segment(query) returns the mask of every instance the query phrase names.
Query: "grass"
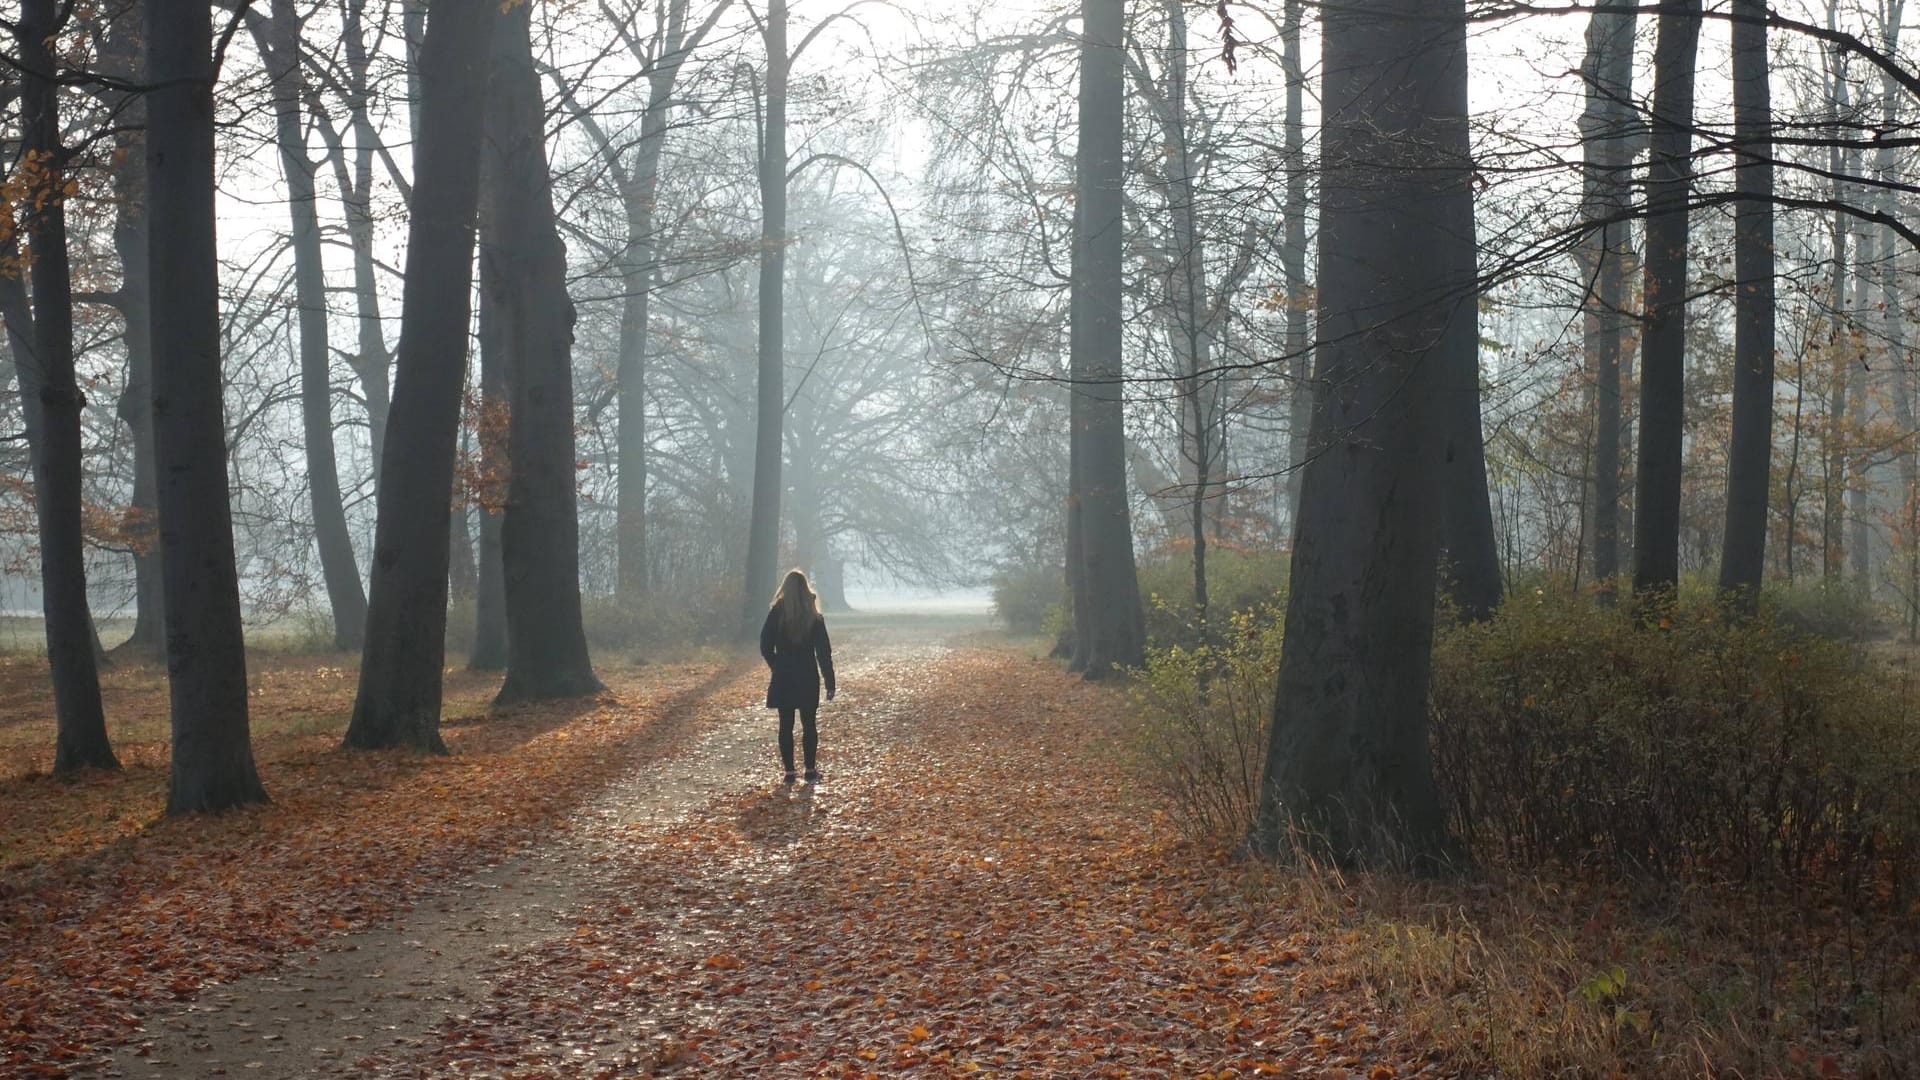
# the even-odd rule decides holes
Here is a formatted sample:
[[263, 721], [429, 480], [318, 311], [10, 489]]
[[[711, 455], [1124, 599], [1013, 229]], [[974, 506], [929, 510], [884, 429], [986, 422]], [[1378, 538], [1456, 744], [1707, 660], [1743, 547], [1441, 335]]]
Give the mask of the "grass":
[[1847, 941], [1849, 921], [1837, 914], [1814, 925], [1796, 924], [1783, 908], [1742, 894], [1737, 886], [1679, 892], [1622, 882], [1583, 881], [1571, 874], [1539, 874], [1448, 882], [1412, 881], [1390, 875], [1347, 874], [1317, 866], [1278, 868], [1256, 864], [1241, 867], [1243, 890], [1259, 904], [1321, 928], [1323, 977], [1333, 984], [1365, 993], [1399, 1016], [1407, 1038], [1434, 1046], [1448, 1065], [1470, 1074], [1505, 1076], [1763, 1077], [1903, 1077], [1920, 1065], [1920, 1012], [1912, 943], [1864, 955]]

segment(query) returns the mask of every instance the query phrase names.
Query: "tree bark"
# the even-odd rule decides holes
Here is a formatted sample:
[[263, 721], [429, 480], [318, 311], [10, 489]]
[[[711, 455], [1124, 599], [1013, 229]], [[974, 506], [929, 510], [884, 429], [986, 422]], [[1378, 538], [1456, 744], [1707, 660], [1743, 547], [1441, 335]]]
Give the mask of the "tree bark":
[[1191, 471], [1187, 525], [1192, 549], [1193, 603], [1197, 619], [1204, 625], [1210, 602], [1206, 569], [1208, 489], [1215, 467], [1213, 388], [1211, 384], [1212, 343], [1205, 247], [1199, 233], [1188, 115], [1188, 36], [1184, 4], [1177, 0], [1163, 2], [1168, 24], [1166, 80], [1161, 120], [1166, 173], [1165, 186], [1169, 214], [1167, 268], [1164, 290], [1168, 309], [1168, 337], [1182, 374], [1181, 424], [1183, 451]]
[[340, 492], [331, 408], [332, 389], [326, 290], [315, 168], [307, 153], [302, 104], [306, 89], [300, 61], [301, 27], [293, 0], [272, 0], [268, 20], [250, 22], [270, 79], [282, 176], [288, 188], [300, 357], [300, 393], [310, 501], [317, 544], [334, 627], [334, 646], [341, 651], [356, 651], [362, 646], [367, 607]]
[[[1822, 504], [1822, 580], [1833, 585], [1843, 581], [1845, 568], [1847, 467], [1850, 444], [1848, 400], [1848, 377], [1855, 360], [1847, 344], [1851, 339], [1849, 305], [1849, 217], [1841, 210], [1850, 192], [1842, 177], [1859, 168], [1851, 159], [1855, 153], [1835, 146], [1829, 148], [1830, 193], [1835, 206], [1831, 219], [1831, 271], [1829, 289], [1828, 378], [1825, 396], [1826, 420], [1823, 449]], [[1831, 135], [1839, 141], [1850, 110], [1849, 91], [1840, 49], [1832, 53], [1831, 101], [1835, 122]]]
[[58, 105], [58, 69], [51, 46], [64, 20], [57, 0], [23, 0], [17, 29], [22, 77], [23, 159], [15, 168], [25, 171], [34, 206], [26, 210], [32, 292], [31, 347], [18, 365], [23, 411], [29, 436], [40, 551], [45, 637], [56, 718], [55, 775], [69, 775], [87, 768], [118, 769], [105, 724], [87, 591], [82, 486], [82, 394], [75, 376], [72, 295], [65, 203], [67, 151], [62, 138]]
[[1302, 472], [1309, 453], [1315, 393], [1308, 315], [1310, 306], [1306, 266], [1307, 244], [1308, 175], [1305, 163], [1305, 135], [1303, 105], [1305, 74], [1301, 46], [1304, 0], [1284, 0], [1281, 35], [1283, 72], [1287, 81], [1283, 125], [1283, 159], [1286, 170], [1285, 201], [1280, 258], [1286, 301], [1283, 338], [1289, 383], [1288, 471], [1285, 484], [1289, 534], [1297, 529]]
[[[1453, 306], [1436, 350], [1441, 369], [1436, 407], [1443, 440], [1441, 452], [1441, 538], [1448, 562], [1448, 584], [1457, 619], [1472, 623], [1491, 618], [1501, 603], [1504, 585], [1493, 521], [1485, 453], [1480, 376], [1479, 287], [1474, 190], [1469, 182], [1445, 188], [1436, 206], [1452, 236], [1440, 256], [1446, 259], [1442, 277], [1454, 290], [1437, 301]], [[1446, 88], [1458, 97], [1442, 105], [1444, 143], [1437, 149], [1454, 175], [1473, 175], [1466, 79], [1461, 77]], [[1463, 67], [1466, 47], [1463, 25], [1458, 46]]]
[[1635, 592], [1645, 599], [1671, 595], [1678, 582], [1684, 407], [1685, 331], [1689, 232], [1690, 156], [1696, 55], [1701, 11], [1701, 0], [1679, 0], [1659, 13], [1654, 65], [1644, 287], [1645, 320], [1641, 346], [1642, 370], [1634, 528], [1633, 579]]
[[784, 398], [784, 267], [786, 239], [787, 193], [786, 104], [790, 59], [787, 43], [787, 0], [769, 0], [762, 31], [767, 65], [764, 115], [759, 164], [759, 180], [763, 214], [761, 235], [755, 455], [748, 542], [739, 634], [744, 641], [758, 632], [775, 583], [781, 508], [782, 435]]
[[[135, 622], [129, 637], [116, 648], [123, 653], [156, 653], [164, 647], [163, 596], [157, 530], [157, 478], [153, 461], [151, 295], [148, 273], [149, 235], [145, 183], [145, 102], [140, 92], [126, 92], [113, 102], [122, 122], [114, 137], [114, 151], [108, 167], [114, 202], [113, 246], [121, 268], [121, 284], [108, 301], [122, 317], [127, 376], [115, 410], [129, 431], [133, 463], [132, 492], [122, 527], [131, 543], [135, 585]], [[101, 71], [137, 85], [141, 77], [139, 9], [132, 3], [110, 15], [111, 23], [101, 42]]]
[[530, 4], [506, 12], [495, 36], [488, 104], [488, 139], [499, 166], [484, 175], [498, 187], [497, 256], [507, 279], [501, 316], [509, 392], [509, 485], [501, 532], [509, 661], [498, 703], [583, 696], [605, 689], [593, 670], [584, 631], [579, 576], [575, 419], [572, 377], [572, 332], [575, 310], [566, 292], [566, 252], [558, 232], [545, 147], [544, 106], [532, 56]]
[[250, 750], [246, 662], [226, 468], [215, 200], [214, 70], [211, 7], [195, 0], [149, 0], [146, 7], [148, 208], [150, 212], [155, 449], [172, 723], [169, 813], [213, 811], [266, 800]]
[[652, 218], [658, 179], [659, 141], [664, 135], [664, 113], [659, 120], [657, 133], [645, 130], [654, 117], [651, 101], [643, 121], [642, 147], [632, 191], [624, 200], [627, 206], [628, 250], [623, 271], [625, 298], [622, 313], [617, 379], [616, 602], [623, 609], [634, 610], [643, 602], [649, 590], [647, 515], [646, 353], [654, 247]]
[[1135, 566], [1126, 474], [1122, 340], [1124, 162], [1123, 107], [1124, 0], [1082, 0], [1083, 36], [1080, 48], [1079, 137], [1076, 159], [1077, 214], [1072, 289], [1081, 296], [1079, 315], [1073, 322], [1070, 358], [1075, 392], [1082, 400], [1084, 422], [1079, 429], [1081, 583], [1086, 609], [1085, 676], [1097, 680], [1143, 662], [1144, 622]]
[[1297, 844], [1346, 864], [1439, 866], [1448, 850], [1427, 743], [1427, 707], [1440, 510], [1435, 473], [1445, 430], [1433, 404], [1451, 324], [1471, 311], [1457, 301], [1475, 287], [1459, 275], [1472, 263], [1471, 238], [1458, 230], [1459, 194], [1470, 185], [1471, 163], [1459, 156], [1466, 76], [1464, 7], [1459, 0], [1418, 0], [1386, 8], [1373, 4], [1328, 8], [1323, 19], [1319, 274], [1318, 402], [1311, 439], [1320, 451], [1305, 467], [1282, 655], [1252, 850], [1277, 855]]
[[[478, 261], [480, 307], [478, 317], [478, 340], [480, 355], [480, 418], [478, 434], [480, 471], [487, 489], [479, 492], [480, 512], [479, 559], [474, 633], [467, 667], [473, 671], [505, 671], [508, 649], [505, 580], [502, 565], [500, 508], [505, 496], [498, 479], [507, 475], [507, 380], [500, 314], [504, 282], [495, 245], [485, 239], [498, 231], [494, 209], [483, 200], [480, 215], [482, 242]], [[483, 192], [494, 188], [484, 178], [490, 167], [483, 155]]]
[[[1899, 219], [1902, 206], [1892, 186], [1900, 181], [1900, 163], [1894, 148], [1882, 144], [1874, 153], [1875, 207], [1888, 221], [1869, 226], [1877, 236], [1877, 253], [1871, 268], [1887, 361], [1883, 366], [1896, 431], [1915, 433], [1914, 372], [1906, 350], [1906, 318], [1899, 285], [1898, 260], [1903, 244], [1888, 223]], [[1896, 503], [1904, 520], [1898, 532], [1898, 546], [1905, 549], [1907, 582], [1899, 591], [1905, 607], [1909, 642], [1920, 636], [1920, 464], [1912, 439], [1904, 438], [1897, 451], [1896, 467], [1901, 489]], [[1880, 10], [1882, 55], [1899, 56], [1905, 0], [1891, 0]], [[1888, 73], [1881, 72], [1880, 129], [1903, 122], [1900, 113], [1903, 91]]]
[[1582, 268], [1589, 284], [1583, 327], [1584, 349], [1595, 379], [1592, 566], [1594, 579], [1604, 597], [1611, 598], [1620, 563], [1622, 353], [1624, 341], [1625, 266], [1631, 227], [1623, 218], [1630, 204], [1627, 177], [1633, 155], [1627, 131], [1634, 122], [1631, 99], [1636, 14], [1629, 12], [1594, 12], [1588, 26], [1583, 74], [1587, 87], [1581, 130], [1584, 164], [1584, 212], [1593, 229], [1586, 241]]
[[437, 753], [446, 750], [440, 734], [448, 576], [448, 516], [468, 342], [482, 132], [488, 60], [499, 9], [494, 0], [429, 0], [427, 33], [421, 49], [422, 122], [415, 139], [416, 163], [389, 450], [382, 459], [367, 634], [357, 700], [344, 743], [355, 748], [406, 746]]
[[1734, 0], [1732, 32], [1736, 194], [1745, 197], [1735, 206], [1735, 333], [1733, 396], [1726, 507], [1719, 585], [1742, 610], [1753, 611], [1757, 606], [1765, 560], [1771, 463], [1775, 354], [1775, 290], [1771, 114], [1764, 0]]
[[[341, 195], [352, 257], [358, 347], [350, 360], [361, 383], [369, 425], [372, 465], [377, 488], [382, 472], [389, 425], [392, 357], [386, 345], [376, 276], [374, 222], [372, 203], [374, 160], [381, 141], [369, 111], [373, 93], [364, 23], [365, 0], [350, 0], [342, 6], [342, 39], [348, 83], [347, 105], [354, 144], [351, 180], [347, 176], [347, 162], [343, 148], [339, 167]], [[415, 140], [424, 121], [424, 106], [415, 106]], [[415, 95], [416, 102], [424, 101], [424, 91]]]
[[[1848, 547], [1849, 568], [1856, 588], [1863, 597], [1873, 594], [1872, 572], [1873, 568], [1870, 463], [1868, 454], [1856, 446], [1849, 463], [1848, 514], [1851, 526]], [[1852, 310], [1856, 319], [1862, 319], [1875, 302], [1871, 292], [1871, 268], [1877, 258], [1875, 248], [1876, 232], [1869, 225], [1855, 235], [1856, 269], [1854, 274]], [[1853, 359], [1847, 383], [1848, 412], [1853, 416], [1853, 431], [1864, 432], [1871, 419], [1869, 389], [1870, 360], [1863, 350]]]

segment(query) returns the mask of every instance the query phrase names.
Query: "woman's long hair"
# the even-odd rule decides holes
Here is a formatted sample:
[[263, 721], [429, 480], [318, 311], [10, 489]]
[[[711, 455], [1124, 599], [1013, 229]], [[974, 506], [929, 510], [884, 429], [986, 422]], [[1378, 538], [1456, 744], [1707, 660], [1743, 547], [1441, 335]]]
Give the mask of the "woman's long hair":
[[783, 642], [793, 645], [802, 644], [810, 638], [816, 623], [821, 617], [818, 597], [812, 588], [805, 573], [796, 567], [787, 574], [769, 607], [778, 613], [779, 635]]

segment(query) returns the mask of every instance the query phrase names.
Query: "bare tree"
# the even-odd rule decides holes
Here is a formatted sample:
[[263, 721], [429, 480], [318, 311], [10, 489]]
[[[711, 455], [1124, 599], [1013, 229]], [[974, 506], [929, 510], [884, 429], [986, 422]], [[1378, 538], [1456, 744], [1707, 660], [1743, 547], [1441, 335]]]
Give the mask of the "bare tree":
[[580, 590], [572, 345], [575, 310], [566, 290], [566, 251], [557, 231], [545, 145], [544, 107], [532, 58], [529, 5], [505, 12], [494, 38], [487, 115], [488, 166], [483, 173], [493, 228], [482, 238], [501, 270], [500, 334], [505, 351], [509, 416], [509, 485], [501, 526], [501, 560], [506, 600], [508, 664], [499, 702], [583, 696], [604, 689], [592, 669], [584, 632]]
[[221, 365], [220, 297], [215, 215], [214, 44], [210, 6], [195, 0], [149, 0], [146, 9], [148, 210], [151, 217], [152, 340], [154, 349], [154, 435], [172, 719], [172, 759], [168, 813], [211, 811], [266, 800], [250, 750], [246, 666], [227, 472]]
[[1635, 120], [1631, 98], [1635, 13], [1631, 11], [1595, 11], [1589, 22], [1582, 72], [1587, 97], [1580, 123], [1583, 155], [1583, 214], [1593, 229], [1581, 249], [1583, 274], [1588, 282], [1583, 330], [1584, 350], [1594, 373], [1592, 573], [1604, 590], [1619, 572], [1621, 437], [1621, 395], [1625, 324], [1626, 266], [1630, 228], [1624, 218], [1630, 202], [1626, 174], [1633, 158], [1629, 130]]
[[1684, 410], [1685, 334], [1695, 59], [1700, 26], [1700, 0], [1679, 0], [1659, 11], [1653, 73], [1651, 160], [1648, 177], [1641, 396], [1634, 527], [1633, 589], [1643, 596], [1671, 593], [1678, 581]]
[[1728, 451], [1727, 499], [1719, 585], [1748, 611], [1757, 605], [1765, 563], [1774, 401], [1775, 331], [1775, 268], [1770, 89], [1765, 0], [1734, 0], [1734, 12], [1749, 17], [1732, 23], [1736, 194], [1747, 197], [1735, 207], [1735, 336], [1731, 442]]
[[468, 344], [483, 113], [473, 105], [484, 97], [492, 37], [500, 20], [496, 0], [429, 0], [427, 31], [421, 50], [421, 126], [415, 141], [416, 161], [391, 430], [397, 440], [382, 461], [366, 641], [355, 708], [344, 742], [352, 748], [407, 746], [438, 753], [446, 749], [439, 733], [448, 587], [448, 519]]
[[1080, 49], [1079, 140], [1074, 171], [1077, 194], [1070, 327], [1070, 372], [1079, 415], [1073, 423], [1075, 488], [1069, 498], [1077, 513], [1078, 572], [1075, 578], [1077, 620], [1084, 623], [1077, 665], [1091, 679], [1140, 664], [1144, 648], [1143, 616], [1136, 574], [1126, 468], [1122, 368], [1124, 16], [1124, 0], [1082, 0], [1083, 37]]
[[1318, 380], [1322, 388], [1311, 438], [1318, 449], [1304, 470], [1282, 659], [1252, 848], [1277, 855], [1296, 839], [1345, 863], [1413, 862], [1432, 866], [1447, 846], [1428, 750], [1426, 712], [1439, 522], [1437, 458], [1447, 432], [1432, 399], [1445, 374], [1444, 351], [1453, 323], [1471, 309], [1472, 280], [1459, 275], [1471, 262], [1471, 240], [1458, 229], [1459, 194], [1470, 185], [1471, 161], [1462, 158], [1466, 69], [1464, 10], [1459, 0], [1424, 0], [1410, 7], [1342, 6], [1324, 12], [1320, 196]]
[[315, 164], [308, 158], [302, 104], [307, 91], [300, 62], [301, 24], [292, 0], [272, 0], [268, 16], [250, 13], [249, 27], [272, 81], [272, 97], [281, 170], [288, 192], [299, 343], [301, 404], [313, 525], [332, 617], [334, 646], [341, 651], [356, 651], [362, 643], [367, 609], [340, 491], [334, 444], [328, 317]]
[[18, 369], [31, 456], [38, 524], [45, 633], [57, 724], [54, 773], [67, 774], [89, 767], [118, 768], [105, 725], [96, 663], [95, 640], [88, 600], [82, 510], [82, 394], [75, 376], [72, 290], [66, 209], [68, 151], [62, 136], [58, 92], [60, 76], [52, 47], [66, 16], [56, 0], [24, 0], [16, 30], [23, 73], [23, 159], [18, 165], [34, 198], [27, 212], [32, 293], [31, 348], [21, 355]]

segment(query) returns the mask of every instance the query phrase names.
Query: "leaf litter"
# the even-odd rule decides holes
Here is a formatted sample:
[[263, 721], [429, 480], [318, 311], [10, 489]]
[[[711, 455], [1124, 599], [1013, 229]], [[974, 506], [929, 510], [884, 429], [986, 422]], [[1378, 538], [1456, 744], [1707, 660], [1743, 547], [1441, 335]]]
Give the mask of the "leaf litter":
[[523, 710], [449, 728], [454, 758], [304, 752], [264, 764], [274, 805], [238, 815], [155, 824], [85, 854], [9, 868], [0, 902], [0, 1074], [35, 1069], [62, 1076], [137, 1036], [151, 1013], [199, 999], [203, 988], [284, 964], [287, 955], [395, 918], [428, 889], [567, 830], [565, 853], [591, 869], [568, 931], [497, 949], [489, 994], [447, 1015], [435, 1035], [397, 1050], [344, 1053], [335, 1064], [367, 1076], [1234, 1077], [1289, 1075], [1385, 1078], [1438, 1074], [1435, 1055], [1396, 1039], [1392, 1020], [1352, 982], [1319, 969], [1340, 947], [1248, 900], [1224, 855], [1190, 847], [1127, 781], [1116, 743], [1125, 724], [1119, 697], [1014, 651], [971, 647], [880, 656], [822, 717], [824, 784], [783, 787], [770, 763], [666, 823], [582, 809], [610, 785], [646, 783], [632, 768], [685, 749], [688, 725], [657, 722], [752, 687], [757, 670], [657, 669], [580, 708]]

